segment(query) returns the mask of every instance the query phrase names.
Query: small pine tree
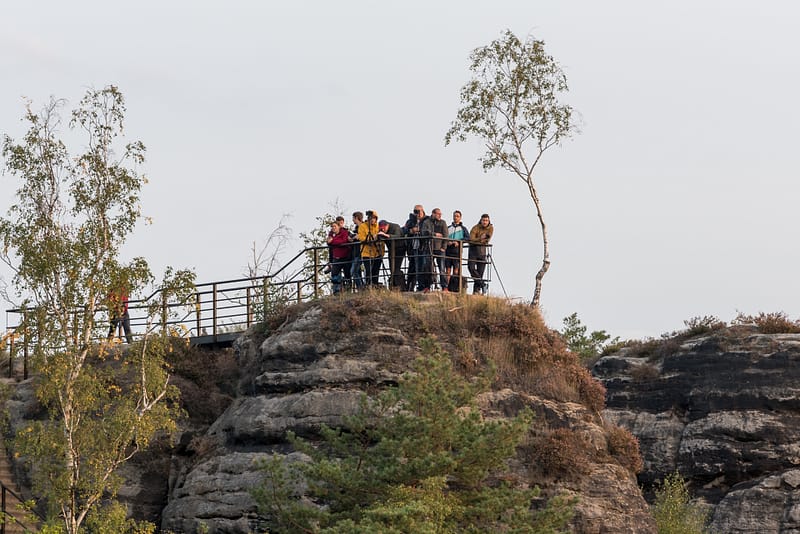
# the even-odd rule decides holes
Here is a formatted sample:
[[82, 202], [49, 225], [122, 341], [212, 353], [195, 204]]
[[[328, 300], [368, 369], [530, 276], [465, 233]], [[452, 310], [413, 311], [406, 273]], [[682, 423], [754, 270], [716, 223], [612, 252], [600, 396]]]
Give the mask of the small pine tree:
[[[448, 356], [440, 351], [432, 341], [426, 339], [423, 343], [423, 356], [414, 363], [413, 373], [404, 376], [398, 387], [387, 390], [373, 400], [363, 399], [360, 413], [348, 419], [342, 429], [322, 428], [322, 443], [316, 446], [292, 436], [295, 446], [310, 457], [312, 461], [289, 464], [279, 458], [265, 463], [266, 482], [253, 493], [261, 508], [275, 518], [275, 530], [283, 532], [437, 532], [508, 532], [550, 533], [561, 532], [572, 515], [573, 502], [555, 498], [538, 514], [531, 511], [531, 502], [539, 493], [538, 489], [519, 489], [507, 484], [491, 485], [487, 483], [488, 474], [502, 472], [531, 425], [531, 414], [527, 411], [510, 420], [484, 421], [475, 405], [475, 396], [489, 387], [487, 376], [470, 382], [456, 373]], [[323, 507], [306, 504], [297, 498], [306, 483], [306, 496]]]

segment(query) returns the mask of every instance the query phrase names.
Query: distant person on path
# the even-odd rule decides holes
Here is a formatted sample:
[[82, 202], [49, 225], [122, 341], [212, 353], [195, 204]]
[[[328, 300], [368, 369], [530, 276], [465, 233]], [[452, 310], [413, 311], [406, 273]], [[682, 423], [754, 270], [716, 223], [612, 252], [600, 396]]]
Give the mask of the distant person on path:
[[453, 211], [453, 221], [447, 228], [448, 241], [445, 254], [445, 271], [446, 285], [443, 285], [443, 290], [459, 292], [466, 290], [466, 281], [462, 279], [461, 275], [462, 267], [462, 256], [463, 244], [469, 240], [470, 234], [466, 227], [462, 224], [462, 213], [458, 210]]
[[351, 278], [351, 247], [348, 245], [350, 238], [348, 230], [337, 221], [331, 224], [331, 228], [326, 239], [331, 251], [331, 278], [333, 294], [339, 294], [342, 289], [342, 282], [344, 277], [346, 286]]
[[114, 337], [117, 330], [121, 324], [123, 328], [127, 344], [133, 343], [128, 307], [129, 303], [129, 298], [127, 289], [122, 285], [109, 295], [109, 311], [110, 327], [108, 333], [107, 340], [111, 341]]
[[379, 229], [378, 226], [378, 214], [373, 210], [366, 211], [366, 221], [361, 224], [358, 229], [358, 239], [361, 244], [361, 258], [365, 268], [365, 283], [370, 286], [375, 287], [379, 287], [379, 276], [382, 263], [382, 258], [384, 254], [384, 244], [378, 238]]
[[402, 269], [403, 260], [406, 253], [406, 242], [403, 238], [403, 230], [399, 224], [381, 220], [378, 224], [379, 230], [378, 237], [386, 243], [388, 247], [389, 265], [391, 275], [390, 288], [397, 290], [402, 290], [405, 286], [405, 278]]
[[473, 294], [485, 294], [487, 290], [486, 283], [483, 279], [486, 267], [487, 259], [487, 247], [493, 235], [493, 228], [488, 214], [482, 214], [479, 222], [470, 230], [470, 241], [468, 257], [468, 268], [473, 280]]

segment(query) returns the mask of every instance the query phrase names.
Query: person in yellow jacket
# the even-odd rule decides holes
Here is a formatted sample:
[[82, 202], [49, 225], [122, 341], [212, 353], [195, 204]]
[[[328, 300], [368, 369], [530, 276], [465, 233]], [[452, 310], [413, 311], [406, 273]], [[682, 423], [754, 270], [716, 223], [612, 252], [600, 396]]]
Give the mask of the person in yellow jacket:
[[379, 228], [378, 225], [378, 214], [373, 210], [366, 210], [366, 220], [358, 228], [358, 239], [361, 243], [361, 256], [365, 269], [365, 281], [367, 285], [379, 286], [379, 277], [384, 251], [384, 243], [378, 239]]

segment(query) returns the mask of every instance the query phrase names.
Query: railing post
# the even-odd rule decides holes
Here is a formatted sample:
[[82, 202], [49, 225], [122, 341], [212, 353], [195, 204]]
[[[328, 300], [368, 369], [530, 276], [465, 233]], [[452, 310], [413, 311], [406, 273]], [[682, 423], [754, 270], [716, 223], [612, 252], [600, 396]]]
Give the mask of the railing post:
[[201, 296], [198, 290], [195, 294], [196, 300], [195, 304], [196, 324], [196, 335], [199, 336], [201, 335]]
[[10, 336], [9, 353], [9, 366], [8, 377], [13, 379], [13, 366], [14, 354], [15, 342], [14, 344], [16, 333], [16, 327], [14, 331]]
[[246, 290], [246, 314], [247, 312], [246, 325], [248, 329], [251, 325], [253, 317], [252, 309], [251, 296], [251, 288], [248, 286]]
[[463, 241], [459, 239], [458, 244], [458, 257], [459, 261], [457, 262], [458, 268], [458, 290], [460, 294], [463, 290], [463, 282], [464, 284], [462, 273], [463, 267], [462, 262], [463, 264]]
[[213, 305], [212, 311], [213, 317], [212, 322], [213, 320], [212, 330], [215, 337], [217, 336], [217, 324], [218, 314], [217, 291], [217, 283], [214, 283], [212, 287]]
[[1, 500], [0, 507], [2, 511], [2, 521], [0, 524], [0, 534], [5, 534], [5, 530], [7, 514], [6, 507], [6, 489], [4, 485], [2, 487], [2, 496]]
[[269, 311], [269, 301], [268, 297], [269, 285], [269, 278], [265, 276], [263, 281], [262, 290], [262, 321], [266, 321]]
[[313, 255], [314, 271], [313, 280], [314, 288], [313, 290], [314, 298], [318, 298], [319, 278], [319, 250], [315, 247], [313, 250]]
[[302, 284], [301, 280], [296, 282], [297, 292], [297, 302], [300, 303], [302, 302], [302, 293], [301, 295], [302, 288]]
[[167, 309], [167, 298], [166, 294], [162, 289], [162, 306], [161, 315], [162, 331], [162, 335], [166, 336], [168, 335], [167, 330], [167, 320], [168, 316]]
[[27, 369], [27, 364], [29, 353], [29, 339], [28, 341], [29, 334], [29, 328], [27, 320], [27, 313], [24, 313], [23, 326], [23, 363], [24, 369]]

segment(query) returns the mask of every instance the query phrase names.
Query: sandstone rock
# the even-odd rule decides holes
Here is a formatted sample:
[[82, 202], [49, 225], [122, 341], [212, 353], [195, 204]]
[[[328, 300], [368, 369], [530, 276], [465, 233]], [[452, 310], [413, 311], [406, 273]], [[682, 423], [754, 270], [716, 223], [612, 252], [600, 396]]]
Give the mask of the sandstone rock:
[[[592, 371], [607, 387], [606, 419], [628, 428], [639, 440], [645, 467], [638, 480], [648, 488], [675, 470], [688, 480], [692, 493], [714, 506], [712, 532], [789, 532], [796, 527], [790, 518], [796, 500], [792, 490], [800, 481], [794, 467], [800, 464], [800, 340], [799, 334], [760, 334], [751, 329], [739, 327], [680, 341], [666, 340], [647, 354], [636, 354], [636, 347], [599, 359]], [[638, 370], [648, 365], [656, 374], [644, 375]]]

